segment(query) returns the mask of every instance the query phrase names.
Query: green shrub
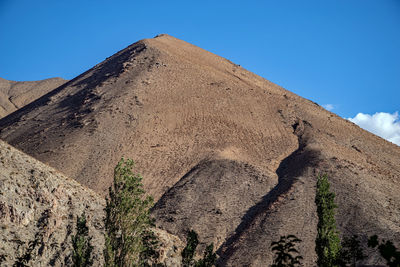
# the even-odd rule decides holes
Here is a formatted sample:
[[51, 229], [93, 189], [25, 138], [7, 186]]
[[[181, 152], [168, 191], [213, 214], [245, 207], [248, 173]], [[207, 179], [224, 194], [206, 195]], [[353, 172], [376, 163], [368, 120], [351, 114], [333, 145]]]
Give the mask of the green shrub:
[[195, 266], [198, 267], [210, 267], [215, 266], [216, 260], [217, 260], [217, 256], [215, 252], [214, 251], [214, 246], [215, 245], [211, 244], [207, 246], [204, 252], [203, 258], [196, 262]]
[[195, 252], [199, 242], [197, 233], [193, 230], [192, 230], [188, 232], [187, 237], [187, 243], [181, 254], [182, 258], [182, 266], [185, 267], [189, 267], [194, 265], [195, 263], [194, 258]]
[[185, 247], [181, 252], [182, 260], [182, 267], [211, 267], [215, 265], [217, 259], [217, 255], [214, 251], [214, 246], [212, 243], [206, 247], [204, 253], [203, 258], [197, 261], [194, 258], [197, 246], [199, 245], [198, 234], [194, 230], [190, 230], [187, 235], [187, 243]]
[[89, 237], [89, 230], [86, 224], [86, 218], [85, 213], [81, 213], [83, 214], [77, 218], [77, 223], [76, 225], [77, 231], [76, 235], [72, 236], [73, 252], [72, 256], [73, 266], [76, 267], [92, 266], [93, 260], [91, 255], [93, 248], [91, 244], [91, 237]]

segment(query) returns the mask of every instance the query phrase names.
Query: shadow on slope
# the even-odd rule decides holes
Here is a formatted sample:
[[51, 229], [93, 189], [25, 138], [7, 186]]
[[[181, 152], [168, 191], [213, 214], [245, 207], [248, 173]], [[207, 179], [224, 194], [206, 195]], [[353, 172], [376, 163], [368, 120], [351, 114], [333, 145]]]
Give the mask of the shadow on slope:
[[294, 134], [298, 136], [299, 148], [282, 161], [276, 172], [278, 176], [278, 184], [274, 185], [274, 179], [264, 174], [255, 167], [244, 163], [225, 159], [221, 160], [205, 160], [194, 167], [171, 188], [162, 197], [156, 204], [152, 212], [156, 219], [156, 225], [184, 239], [189, 228], [199, 233], [202, 244], [213, 242], [219, 247], [218, 252], [221, 258], [219, 264], [224, 265], [229, 258], [236, 250], [235, 245], [244, 233], [249, 229], [256, 218], [268, 212], [271, 206], [278, 204], [280, 197], [284, 196], [292, 187], [297, 178], [309, 167], [313, 166], [317, 163], [319, 152], [307, 148], [307, 139], [304, 133], [305, 128], [312, 126], [305, 122], [301, 121], [293, 125]]
[[171, 188], [166, 192], [156, 204], [152, 212], [156, 219], [157, 226], [166, 230], [183, 238], [185, 237], [188, 230], [193, 229], [200, 234], [200, 241], [204, 243], [215, 242], [218, 246], [231, 234], [239, 223], [243, 214], [261, 198], [273, 185], [273, 180], [254, 167], [248, 164], [226, 159], [214, 159], [210, 160], [205, 160], [196, 165]]
[[224, 244], [219, 248], [217, 252], [220, 257], [218, 264], [222, 266], [226, 265], [231, 256], [235, 253], [238, 248], [236, 245], [240, 240], [243, 234], [254, 224], [254, 220], [260, 216], [269, 216], [271, 207], [280, 204], [280, 198], [284, 197], [291, 189], [296, 180], [310, 167], [315, 167], [319, 158], [319, 152], [308, 148], [307, 147], [308, 138], [304, 132], [306, 127], [312, 127], [306, 122], [301, 121], [293, 124], [294, 133], [298, 138], [299, 147], [281, 162], [276, 172], [278, 176], [278, 184], [270, 191], [255, 205], [248, 209], [243, 217], [241, 222], [235, 230], [234, 234], [228, 238]]
[[68, 110], [71, 114], [79, 110], [83, 114], [90, 112], [90, 107], [86, 107], [86, 103], [98, 100], [100, 97], [93, 89], [100, 87], [106, 82], [113, 82], [125, 71], [134, 67], [132, 62], [136, 56], [146, 49], [146, 45], [140, 41], [133, 44], [124, 49], [73, 79], [65, 83], [27, 105], [1, 119], [0, 122], [0, 127], [5, 128], [13, 124], [18, 121], [23, 120], [23, 116], [38, 108], [45, 106], [51, 102], [53, 98], [62, 98], [57, 104], [59, 109], [64, 110], [64, 109]]

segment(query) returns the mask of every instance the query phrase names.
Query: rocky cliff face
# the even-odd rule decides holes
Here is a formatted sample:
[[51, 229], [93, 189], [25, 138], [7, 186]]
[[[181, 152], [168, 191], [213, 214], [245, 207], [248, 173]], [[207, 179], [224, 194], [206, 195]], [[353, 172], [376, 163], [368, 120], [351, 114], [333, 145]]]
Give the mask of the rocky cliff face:
[[[367, 235], [375, 234], [400, 242], [400, 148], [327, 111], [313, 102], [300, 97], [260, 77], [225, 59], [167, 35], [137, 42], [60, 87], [0, 121], [0, 137], [25, 152], [57, 169], [102, 195], [111, 183], [113, 166], [123, 156], [135, 159], [146, 188], [158, 202], [153, 210], [159, 227], [182, 238], [190, 228], [196, 230], [204, 243], [214, 242], [218, 247], [221, 266], [264, 266], [271, 263], [270, 243], [281, 235], [294, 234], [303, 240], [301, 251], [306, 266], [315, 265], [314, 241], [316, 234], [317, 216], [314, 202], [316, 175], [327, 173], [337, 197], [338, 211], [337, 218], [339, 230], [345, 234], [357, 234], [365, 240]], [[373, 263], [377, 258], [371, 253], [366, 262]]]
[[12, 266], [16, 261], [18, 257], [32, 257], [26, 262], [28, 266], [71, 266], [71, 254], [72, 248], [71, 235], [75, 234], [76, 229], [76, 218], [85, 212], [88, 219], [90, 234], [93, 238], [95, 262], [98, 266], [102, 261], [102, 244], [104, 244], [103, 231], [103, 209], [105, 201], [91, 190], [85, 188], [75, 181], [66, 177], [54, 169], [28, 156], [5, 143], [0, 141], [0, 220], [1, 228], [0, 233], [1, 241], [0, 248], [1, 266]]
[[[89, 229], [89, 234], [92, 238], [94, 266], [103, 266], [104, 234], [104, 209], [105, 203], [104, 199], [91, 190], [84, 187], [75, 181], [63, 175], [54, 169], [17, 150], [0, 140], [0, 266], [11, 266], [21, 258], [27, 259], [22, 262], [28, 266], [71, 266], [72, 244], [71, 236], [76, 234], [76, 218], [85, 212]], [[160, 242], [160, 261], [167, 266], [180, 266], [181, 260], [180, 254], [185, 244], [177, 237], [172, 235], [161, 229], [153, 229]]]

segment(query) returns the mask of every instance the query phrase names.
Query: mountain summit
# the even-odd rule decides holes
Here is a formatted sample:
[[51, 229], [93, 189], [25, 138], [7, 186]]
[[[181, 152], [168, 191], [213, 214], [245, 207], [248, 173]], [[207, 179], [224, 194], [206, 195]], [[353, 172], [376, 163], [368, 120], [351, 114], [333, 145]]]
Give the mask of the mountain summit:
[[[158, 201], [153, 210], [158, 226], [183, 238], [189, 228], [196, 230], [204, 243], [215, 242], [222, 266], [264, 266], [273, 261], [269, 243], [282, 235], [294, 234], [303, 240], [300, 250], [306, 266], [314, 265], [316, 258], [314, 247], [317, 223], [316, 207], [314, 203], [316, 178], [319, 174], [328, 174], [339, 207], [337, 216], [338, 228], [345, 234], [357, 234], [364, 237], [375, 233], [385, 238], [400, 242], [400, 147], [390, 143], [329, 112], [313, 102], [300, 97], [262, 78], [223, 58], [168, 35], [161, 35], [155, 38], [142, 40], [117, 53], [96, 66], [21, 109], [0, 120], [0, 138], [101, 194], [105, 194], [112, 181], [114, 164], [123, 156], [134, 159], [147, 190]], [[367, 261], [375, 262], [372, 253]]]

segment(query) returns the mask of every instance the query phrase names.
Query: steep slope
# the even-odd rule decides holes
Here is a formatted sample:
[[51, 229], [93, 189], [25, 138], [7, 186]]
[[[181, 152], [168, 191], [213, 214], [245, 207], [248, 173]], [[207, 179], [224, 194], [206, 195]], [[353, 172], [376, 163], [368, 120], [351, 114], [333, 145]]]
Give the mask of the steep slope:
[[66, 80], [59, 78], [54, 78], [37, 81], [24, 81], [22, 82], [10, 81], [0, 78], [0, 118], [4, 117], [9, 114], [26, 105], [42, 96], [63, 84]]
[[85, 210], [90, 229], [90, 233], [93, 237], [95, 260], [96, 266], [102, 261], [102, 245], [104, 241], [102, 230], [103, 226], [103, 216], [104, 200], [91, 190], [85, 188], [74, 180], [66, 177], [52, 168], [30, 157], [1, 141], [0, 142], [0, 222], [1, 226], [0, 237], [0, 258], [1, 266], [12, 266], [17, 257], [28, 255], [32, 257], [26, 266], [52, 266], [71, 265], [71, 254], [72, 248], [71, 237], [76, 231], [76, 218]]
[[[301, 249], [307, 266], [315, 262], [314, 243], [317, 219], [314, 201], [316, 176], [321, 173], [328, 173], [340, 207], [337, 218], [340, 230], [346, 234], [357, 233], [365, 238], [367, 234], [376, 233], [400, 242], [400, 148], [363, 130], [316, 105], [218, 56], [167, 35], [163, 35], [156, 38], [143, 40], [130, 46], [43, 97], [0, 121], [0, 137], [13, 145], [100, 193], [104, 193], [111, 182], [113, 166], [121, 156], [133, 158], [143, 175], [146, 189], [159, 201], [153, 211], [159, 226], [182, 237], [189, 228], [197, 230], [203, 243], [216, 242], [221, 259], [220, 264], [230, 266], [246, 265], [259, 266], [271, 263], [270, 242], [285, 234], [294, 233], [304, 241]], [[373, 262], [376, 258], [371, 254], [367, 262]]]
[[[4, 142], [0, 141], [0, 257], [0, 266], [14, 266], [18, 258], [28, 259], [25, 266], [72, 266], [72, 242], [71, 237], [76, 234], [76, 218], [85, 212], [89, 233], [92, 238], [94, 267], [103, 265], [104, 234], [104, 213], [105, 203], [104, 199], [91, 190], [84, 187], [76, 181], [65, 176], [54, 169], [19, 151]], [[180, 253], [184, 245], [180, 239], [160, 229], [154, 229], [159, 239], [160, 256], [159, 260], [167, 266], [177, 266], [176, 264], [181, 262]]]

